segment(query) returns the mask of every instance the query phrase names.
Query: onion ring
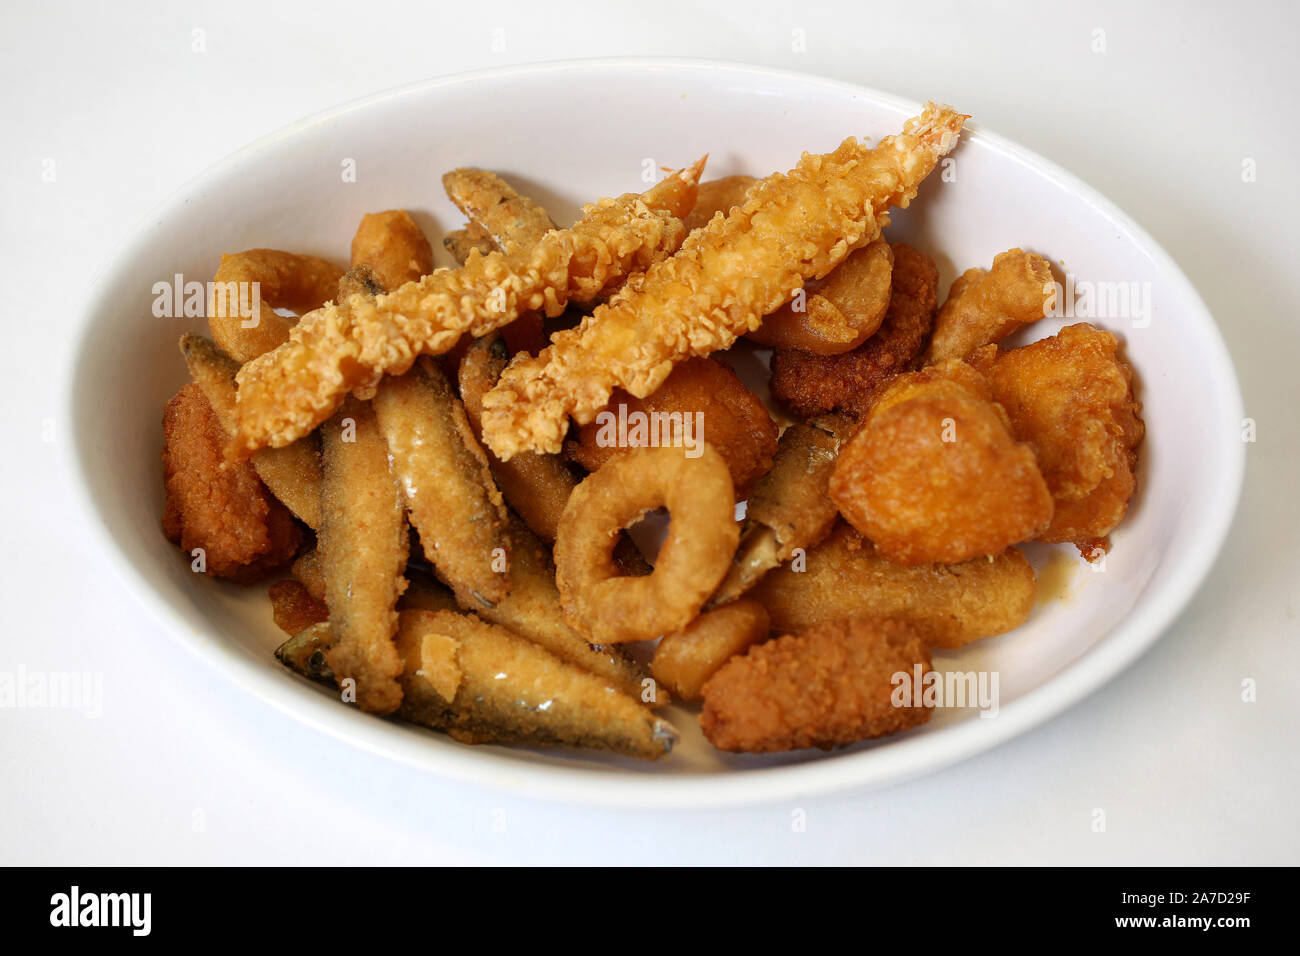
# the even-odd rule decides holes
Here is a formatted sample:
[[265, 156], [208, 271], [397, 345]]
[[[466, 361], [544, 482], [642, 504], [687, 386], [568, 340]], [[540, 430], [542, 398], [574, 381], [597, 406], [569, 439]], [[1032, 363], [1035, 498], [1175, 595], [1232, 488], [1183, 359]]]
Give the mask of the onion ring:
[[[638, 448], [614, 459], [580, 483], [570, 497], [560, 521], [554, 553], [561, 606], [571, 625], [594, 643], [615, 643], [651, 639], [686, 628], [725, 575], [740, 537], [734, 517], [734, 489], [726, 463], [717, 451], [705, 444], [700, 458], [687, 458], [680, 448]], [[649, 576], [621, 577], [611, 555], [620, 531], [661, 505], [670, 510], [670, 528]]]
[[[297, 319], [278, 315], [273, 309], [283, 308], [302, 314], [314, 310], [334, 298], [343, 270], [325, 259], [270, 249], [252, 249], [222, 257], [211, 287], [208, 312], [209, 326], [214, 340], [229, 355], [241, 364], [268, 352], [287, 341]], [[253, 302], [248, 292], [231, 288], [229, 283], [258, 283], [258, 304], [252, 314], [244, 309]], [[255, 314], [258, 322], [249, 328], [243, 325]]]

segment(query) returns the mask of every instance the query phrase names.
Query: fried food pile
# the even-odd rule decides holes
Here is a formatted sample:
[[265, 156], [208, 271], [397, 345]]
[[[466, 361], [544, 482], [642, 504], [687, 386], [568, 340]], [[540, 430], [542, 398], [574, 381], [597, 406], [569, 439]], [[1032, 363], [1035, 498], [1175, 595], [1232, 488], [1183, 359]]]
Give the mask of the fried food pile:
[[[951, 650], [1019, 627], [1036, 604], [1035, 570], [1016, 546], [1029, 541], [1074, 544], [1090, 561], [1103, 555], [1134, 494], [1143, 423], [1119, 340], [1084, 323], [1015, 349], [999, 343], [1047, 315], [1055, 287], [1047, 258], [1013, 248], [960, 275], [941, 304], [939, 271], [931, 254], [888, 238], [889, 209], [906, 207], [940, 159], [955, 147], [966, 116], [935, 103], [872, 148], [854, 139], [770, 176], [702, 180], [702, 159], [641, 192], [592, 202], [567, 229], [492, 170], [452, 169], [442, 185], [468, 222], [441, 239], [457, 267], [434, 268], [433, 246], [407, 210], [376, 211], [361, 220], [346, 264], [267, 248], [222, 255], [212, 286], [210, 337], [184, 335], [180, 349], [192, 378], [165, 407], [163, 529], [195, 571], [244, 585], [269, 580], [270, 615], [288, 637], [275, 653], [281, 663], [367, 713], [421, 724], [464, 742], [590, 748], [647, 760], [667, 756], [680, 735], [660, 710], [670, 702], [698, 706], [702, 733], [718, 749], [746, 753], [837, 747], [911, 729], [931, 719], [934, 701], [898, 692], [899, 683], [933, 676], [932, 648]], [[734, 369], [767, 356], [775, 414]]]

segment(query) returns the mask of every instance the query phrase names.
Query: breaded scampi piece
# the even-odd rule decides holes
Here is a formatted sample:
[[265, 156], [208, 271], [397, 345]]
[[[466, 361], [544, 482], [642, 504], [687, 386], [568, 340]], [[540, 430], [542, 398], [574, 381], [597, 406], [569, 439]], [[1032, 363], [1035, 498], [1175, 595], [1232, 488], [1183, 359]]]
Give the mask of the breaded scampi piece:
[[268, 593], [276, 626], [289, 635], [296, 635], [310, 626], [329, 620], [328, 608], [310, 594], [305, 586], [295, 579], [282, 579], [271, 584]]
[[[579, 482], [559, 455], [527, 452], [517, 455], [508, 462], [502, 462], [488, 451], [487, 455], [491, 471], [505, 500], [531, 530], [546, 542], [553, 544], [560, 517], [570, 495]], [[499, 332], [474, 341], [460, 362], [459, 385], [465, 411], [476, 436], [481, 434], [482, 397], [493, 387], [509, 361], [509, 349]]]
[[201, 548], [205, 574], [247, 584], [265, 577], [291, 561], [301, 542], [301, 533], [290, 512], [271, 495], [250, 463], [224, 468], [222, 451], [228, 437], [199, 385], [192, 383], [183, 386], [165, 407], [162, 424], [164, 443], [162, 456], [166, 497], [162, 526], [165, 535], [189, 555]]
[[[319, 307], [332, 297], [343, 269], [324, 259], [271, 249], [253, 249], [222, 257], [213, 281], [208, 306], [209, 327], [217, 344], [239, 363], [247, 362], [278, 347], [288, 340], [297, 319], [276, 314], [275, 308], [289, 309], [301, 315]], [[251, 292], [255, 282], [258, 293], [255, 303]]]
[[1038, 540], [1074, 543], [1085, 556], [1094, 559], [1106, 548], [1106, 537], [1122, 522], [1136, 485], [1137, 448], [1145, 434], [1140, 405], [1133, 396], [1131, 368], [1118, 353], [1118, 342], [1113, 335], [1082, 322], [1065, 328], [1059, 334], [1007, 352], [990, 345], [972, 354], [970, 362], [983, 371], [998, 402], [1004, 406], [1017, 438], [1033, 448], [1056, 507], [1052, 521]]
[[1050, 311], [1054, 293], [1053, 276], [1049, 262], [1041, 256], [1013, 248], [995, 256], [990, 269], [972, 268], [956, 278], [936, 319], [934, 331], [923, 364], [934, 364], [954, 358], [963, 358], [980, 346], [998, 342], [1023, 326], [1038, 321]]
[[574, 227], [550, 232], [528, 251], [472, 256], [461, 269], [441, 269], [379, 297], [356, 295], [303, 316], [286, 343], [240, 369], [238, 405], [239, 435], [229, 452], [240, 458], [263, 446], [283, 446], [309, 432], [330, 415], [350, 391], [369, 398], [383, 376], [404, 374], [421, 354], [435, 355], [449, 351], [465, 333], [478, 337], [506, 325], [527, 310], [559, 315], [570, 302], [590, 301], [605, 287], [677, 250], [686, 232], [679, 218], [693, 206], [702, 160], [644, 192], [587, 205]]
[[879, 329], [854, 350], [830, 357], [802, 351], [777, 349], [772, 355], [770, 389], [774, 398], [800, 417], [809, 418], [839, 409], [859, 417], [865, 415], [876, 395], [896, 375], [909, 370], [922, 353], [936, 316], [938, 271], [931, 257], [905, 244], [895, 244], [889, 307]]
[[853, 251], [874, 240], [887, 223], [890, 207], [906, 207], [938, 160], [955, 146], [965, 115], [931, 104], [897, 135], [887, 137], [871, 150], [852, 137], [829, 155], [805, 154], [793, 171], [774, 174], [752, 188], [744, 204], [689, 235], [677, 254], [653, 265], [576, 328], [554, 334], [551, 345], [535, 358], [517, 356], [484, 403], [484, 439], [503, 461], [522, 450], [558, 451], [571, 416], [584, 425], [606, 406], [615, 386], [644, 398], [662, 383], [677, 362], [729, 347], [737, 337], [758, 328], [764, 316], [778, 308], [808, 279], [824, 277]]
[[901, 564], [959, 563], [973, 558], [999, 554], [1011, 545], [1036, 538], [1051, 524], [1054, 504], [1031, 448], [1015, 440], [1005, 411], [994, 401], [988, 384], [977, 370], [960, 360], [950, 361], [896, 377], [880, 395], [862, 427], [840, 451], [829, 482], [830, 495], [843, 516], [874, 543], [882, 556]]
[[[403, 697], [399, 714], [404, 720], [446, 732], [462, 743], [510, 743], [534, 746], [563, 746], [602, 750], [645, 759], [664, 757], [679, 738], [675, 728], [632, 697], [617, 691], [601, 678], [572, 666], [510, 631], [454, 611], [403, 610], [396, 640], [404, 666], [401, 678]], [[328, 684], [335, 683], [325, 655], [332, 638], [327, 625], [316, 625], [285, 641], [275, 653], [282, 663], [306, 677]]]
[[[689, 359], [679, 364], [654, 392], [639, 399], [618, 388], [612, 395], [609, 406], [592, 422], [577, 428], [576, 439], [565, 444], [565, 454], [589, 471], [596, 471], [611, 458], [656, 443], [680, 445], [704, 441], [719, 451], [731, 474], [738, 498], [743, 498], [752, 482], [769, 470], [777, 447], [779, 428], [759, 398], [744, 385], [732, 367], [711, 357]], [[620, 421], [627, 424], [625, 435], [620, 435]]]
[[707, 738], [719, 749], [736, 752], [765, 753], [816, 747], [827, 749], [902, 731], [929, 721], [931, 710], [918, 702], [905, 707], [894, 704], [894, 674], [923, 675], [931, 669], [930, 655], [916, 629], [904, 621], [852, 618], [822, 625], [796, 635], [787, 635], [752, 648], [745, 656], [732, 658], [704, 685], [704, 703], [699, 722]]
[[746, 336], [752, 341], [775, 348], [800, 350], [822, 355], [838, 355], [858, 347], [879, 329], [889, 306], [894, 253], [882, 235], [851, 254], [822, 281], [812, 280], [791, 301], [764, 318], [762, 325]]
[[463, 407], [445, 376], [431, 359], [422, 359], [405, 375], [384, 379], [372, 402], [395, 472], [404, 493], [405, 505], [427, 560], [466, 608], [477, 609], [497, 603], [509, 592], [508, 576], [504, 573], [504, 556], [508, 552], [507, 517], [504, 501], [492, 478], [485, 455], [471, 429]]
[[960, 564], [905, 567], [885, 560], [866, 539], [848, 525], [841, 522], [821, 544], [808, 551], [805, 571], [797, 572], [788, 565], [768, 573], [749, 594], [767, 607], [774, 632], [798, 632], [822, 623], [850, 616], [901, 618], [920, 628], [930, 646], [950, 648], [1015, 629], [1027, 619], [1036, 602], [1035, 572], [1021, 553], [1013, 548], [991, 559], [979, 558]]
[[[319, 526], [321, 470], [318, 436], [309, 435], [285, 447], [262, 449], [252, 455], [249, 461], [271, 493], [297, 517], [314, 530]], [[229, 440], [236, 427], [236, 380], [239, 364], [223, 352], [210, 339], [188, 332], [180, 339], [180, 348], [192, 377], [202, 390]]]
[[734, 207], [743, 205], [748, 192], [758, 181], [754, 177], [746, 175], [734, 175], [700, 183], [696, 203], [690, 214], [682, 220], [688, 231], [693, 231], [706, 225], [719, 213], [726, 215]]
[[702, 614], [681, 630], [664, 636], [656, 647], [651, 667], [654, 678], [680, 700], [689, 702], [700, 700], [702, 688], [709, 678], [730, 659], [768, 638], [770, 625], [767, 611], [758, 601], [741, 599]]
[[[434, 267], [432, 247], [420, 227], [407, 211], [398, 209], [366, 214], [358, 227], [351, 244], [351, 267], [364, 266], [370, 269], [378, 283], [385, 290], [397, 288], [409, 281], [415, 281], [432, 272]], [[340, 294], [339, 302], [345, 298]]]
[[845, 415], [826, 415], [806, 423], [792, 424], [782, 433], [772, 469], [759, 479], [749, 497], [740, 542], [729, 571], [706, 606], [716, 607], [735, 600], [756, 584], [763, 575], [794, 557], [797, 551], [812, 548], [827, 535], [840, 515], [829, 494], [829, 480], [841, 444], [848, 441], [857, 425]]
[[544, 208], [532, 199], [519, 193], [495, 173], [483, 169], [460, 168], [444, 174], [442, 181], [447, 195], [473, 225], [478, 225], [500, 251], [509, 252], [515, 249], [529, 249], [556, 226]]
[[318, 533], [323, 575], [326, 583], [325, 603], [329, 609], [335, 640], [326, 657], [334, 674], [355, 680], [356, 703], [365, 712], [389, 714], [400, 705], [402, 693], [397, 679], [403, 667], [394, 643], [397, 621], [395, 606], [406, 585], [402, 572], [410, 553], [403, 497], [389, 463], [388, 448], [370, 404], [350, 398], [322, 428], [322, 521]]

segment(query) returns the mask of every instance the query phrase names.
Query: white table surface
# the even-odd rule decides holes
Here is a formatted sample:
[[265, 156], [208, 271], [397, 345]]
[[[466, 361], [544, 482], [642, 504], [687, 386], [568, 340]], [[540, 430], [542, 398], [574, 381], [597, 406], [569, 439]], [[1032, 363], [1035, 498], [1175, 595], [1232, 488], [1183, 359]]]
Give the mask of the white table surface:
[[[442, 4], [335, 4], [243, 2], [80, 4], [8, 1], [0, 10], [0, 268], [4, 275], [0, 477], [0, 671], [95, 671], [105, 675], [102, 717], [61, 710], [0, 709], [0, 863], [876, 863], [1300, 863], [1295, 732], [1300, 727], [1297, 497], [1300, 199], [1295, 170], [1300, 131], [1290, 114], [1300, 85], [1297, 8], [1287, 4], [1029, 4], [712, 2]], [[428, 777], [356, 751], [285, 719], [204, 669], [146, 617], [64, 515], [53, 419], [59, 368], [68, 356], [73, 301], [127, 231], [177, 185], [244, 143], [324, 107], [421, 78], [500, 64], [617, 54], [706, 56], [814, 72], [919, 99], [946, 99], [1099, 187], [1155, 235], [1196, 283], [1227, 336], [1258, 431], [1235, 528], [1204, 590], [1156, 647], [1105, 689], [1038, 729], [951, 769], [888, 789], [801, 801], [808, 828], [793, 832], [790, 806], [697, 813], [622, 812], [522, 801]], [[1257, 681], [1257, 702], [1241, 702], [1242, 679]], [[805, 30], [806, 52], [791, 52], [793, 29]], [[1094, 807], [1107, 811], [1106, 832], [1092, 830]], [[1257, 181], [1242, 183], [1245, 158], [1256, 161]], [[194, 29], [205, 30], [206, 52], [193, 52]], [[1094, 31], [1104, 30], [1106, 52], [1093, 52]], [[55, 161], [56, 181], [42, 181], [47, 158]], [[505, 51], [492, 49], [495, 29], [504, 30]]]

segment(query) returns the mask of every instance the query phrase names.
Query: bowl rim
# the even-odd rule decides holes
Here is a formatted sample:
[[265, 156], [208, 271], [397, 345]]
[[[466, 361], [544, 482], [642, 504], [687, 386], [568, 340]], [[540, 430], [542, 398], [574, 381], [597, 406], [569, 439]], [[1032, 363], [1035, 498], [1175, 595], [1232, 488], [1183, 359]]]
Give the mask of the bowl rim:
[[[402, 733], [387, 721], [359, 718], [326, 695], [252, 661], [214, 632], [197, 631], [130, 560], [104, 521], [91, 490], [92, 480], [77, 419], [79, 369], [90, 359], [87, 347], [92, 321], [105, 310], [109, 280], [146, 251], [155, 223], [170, 217], [191, 196], [275, 143], [344, 114], [414, 93], [496, 79], [554, 73], [639, 70], [727, 72], [750, 82], [763, 77], [866, 99], [913, 116], [922, 104], [867, 87], [803, 72], [707, 58], [632, 56], [567, 59], [468, 71], [404, 84], [322, 110], [256, 139], [190, 178], [137, 222], [80, 295], [59, 388], [60, 470], [75, 515], [96, 541], [112, 571], [169, 636], [264, 703], [337, 740], [444, 778], [522, 796], [609, 807], [691, 809], [752, 805], [900, 782], [957, 763], [1013, 738], [1083, 700], [1148, 650], [1184, 609], [1211, 570], [1230, 529], [1241, 493], [1245, 462], [1245, 444], [1229, 443], [1219, 466], [1220, 493], [1211, 500], [1193, 547], [1180, 553], [1172, 574], [1083, 655], [1022, 697], [1002, 706], [998, 720], [962, 720], [930, 735], [902, 738], [882, 747], [777, 767], [761, 767], [735, 772], [659, 775], [530, 760], [499, 751], [457, 745], [437, 748], [422, 734]], [[1216, 391], [1221, 424], [1239, 422], [1244, 413], [1238, 380], [1224, 338], [1193, 284], [1159, 243], [1106, 196], [1050, 160], [976, 124], [968, 124], [966, 136], [1037, 172], [1105, 215], [1169, 277], [1170, 284], [1190, 307], [1179, 321], [1198, 325], [1213, 364], [1203, 377]]]

